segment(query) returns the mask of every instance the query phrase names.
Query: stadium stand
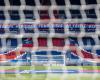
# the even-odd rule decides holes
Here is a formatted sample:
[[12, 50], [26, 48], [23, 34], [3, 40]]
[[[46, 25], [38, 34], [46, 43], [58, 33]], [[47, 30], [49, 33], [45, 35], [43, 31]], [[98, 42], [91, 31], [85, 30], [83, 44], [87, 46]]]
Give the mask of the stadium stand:
[[[87, 58], [88, 60], [89, 58], [93, 60], [95, 56], [96, 58], [100, 60], [100, 26], [99, 22], [100, 14], [100, 5], [99, 7], [100, 1], [98, 0], [91, 0], [93, 1], [87, 0], [52, 0], [25, 0], [0, 0], [0, 47], [1, 53], [0, 51], [1, 56], [0, 56], [2, 60], [2, 55], [6, 53], [6, 59], [5, 60], [11, 59], [11, 61], [16, 58], [17, 55], [20, 57], [20, 60], [22, 57], [22, 60], [25, 58], [27, 61], [27, 57], [31, 56], [31, 58], [28, 58], [29, 59], [33, 59], [34, 55], [39, 60], [37, 61], [42, 61], [39, 59], [48, 59], [48, 54], [53, 56], [51, 60], [55, 60], [57, 62], [58, 59], [60, 59], [59, 63], [63, 63], [63, 61], [70, 60], [69, 63], [75, 59], [76, 61], [80, 61], [80, 55], [83, 60]], [[16, 53], [16, 48], [24, 48], [22, 53]], [[63, 55], [67, 58], [62, 58], [62, 56], [57, 56], [59, 55]], [[74, 49], [69, 47], [73, 47], [77, 49], [76, 50], [72, 50]], [[47, 51], [44, 49], [49, 50], [50, 48], [51, 52]], [[32, 51], [36, 51], [34, 53], [36, 52], [36, 54], [33, 54]], [[61, 52], [57, 52], [58, 49], [62, 51]], [[13, 51], [11, 50], [15, 50], [15, 51], [11, 52], [7, 52], [8, 51]], [[62, 54], [63, 50], [65, 53]], [[10, 55], [9, 58], [7, 55]], [[45, 55], [46, 56], [41, 56], [41, 55]], [[56, 51], [52, 51], [53, 50], [57, 50]], [[21, 56], [25, 56], [26, 57], [23, 57]], [[18, 57], [16, 60], [19, 59]], [[40, 52], [37, 51], [40, 50]], [[27, 53], [27, 54], [24, 53], [28, 52]], [[31, 62], [31, 61], [32, 60], [28, 61]], [[40, 56], [37, 55], [39, 54]]]

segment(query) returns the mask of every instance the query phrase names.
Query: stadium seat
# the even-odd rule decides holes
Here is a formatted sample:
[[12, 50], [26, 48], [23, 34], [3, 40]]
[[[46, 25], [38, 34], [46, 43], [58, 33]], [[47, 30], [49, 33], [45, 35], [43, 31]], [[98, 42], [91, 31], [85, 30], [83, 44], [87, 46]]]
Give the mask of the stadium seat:
[[16, 48], [18, 45], [17, 39], [15, 38], [8, 38], [7, 37], [6, 42], [7, 47], [12, 48]]
[[95, 44], [95, 42], [93, 38], [91, 37], [83, 37], [82, 40], [84, 45], [90, 45], [94, 46]]
[[74, 18], [81, 19], [82, 17], [81, 12], [80, 14], [80, 10], [76, 9], [72, 9], [70, 10], [71, 16], [74, 20]]
[[5, 30], [1, 24], [0, 30], [0, 34], [4, 34], [5, 32]]
[[20, 18], [19, 11], [17, 10], [8, 10], [9, 15], [11, 20], [20, 20]]
[[35, 6], [36, 4], [35, 5], [35, 0], [25, 0], [26, 4], [26, 5], [31, 6]]
[[47, 52], [45, 51], [38, 51], [34, 54], [39, 55], [47, 55]]
[[0, 10], [0, 20], [5, 20], [5, 18], [4, 11], [2, 10]]
[[23, 11], [26, 19], [31, 20], [35, 20], [35, 16], [34, 15], [33, 10], [25, 10]]
[[67, 18], [66, 15], [65, 10], [54, 10], [53, 13], [54, 13], [55, 19], [66, 19]]
[[16, 25], [13, 25], [9, 26], [9, 29], [10, 33], [14, 33], [19, 34], [20, 32], [20, 30], [18, 26]]
[[47, 38], [38, 38], [38, 46], [41, 47], [47, 47]]
[[87, 5], [90, 5], [97, 4], [97, 1], [95, 0], [85, 0]]
[[49, 0], [44, 1], [46, 0], [40, 0], [40, 4], [43, 6], [50, 6], [51, 5], [51, 1]]
[[87, 18], [95, 18], [96, 20], [97, 17], [95, 11], [95, 9], [86, 9], [85, 11]]
[[0, 6], [5, 6], [5, 4], [4, 0], [0, 0]]
[[53, 38], [52, 40], [53, 46], [60, 47], [64, 47], [65, 43], [64, 38]]
[[77, 0], [73, 1], [75, 0], [70, 0], [71, 5], [81, 5], [81, 4], [80, 0]]
[[62, 55], [62, 53], [58, 51], [51, 51], [51, 55]]
[[[31, 58], [30, 62], [34, 62], [31, 60], [36, 59], [40, 62], [40, 61], [49, 60], [54, 60], [54, 61], [63, 63], [63, 62], [66, 55], [66, 62], [68, 59], [69, 63], [71, 63], [70, 61], [76, 59], [74, 60], [80, 61], [81, 59], [86, 60], [89, 58], [94, 61], [94, 56], [95, 56], [100, 59], [100, 49], [98, 48], [100, 44], [100, 27], [99, 29], [100, 22], [99, 17], [100, 19], [100, 0], [0, 0], [0, 49], [0, 60], [3, 54], [4, 57], [6, 54], [6, 61], [9, 60], [14, 59], [18, 60], [23, 59], [27, 60], [27, 57]], [[21, 49], [25, 50], [23, 54], [19, 51]], [[28, 49], [30, 52], [30, 54], [26, 53]], [[17, 56], [16, 52], [19, 54]], [[18, 49], [18, 53], [16, 50], [17, 49]], [[45, 49], [47, 50], [45, 52], [44, 48]], [[82, 54], [82, 56], [80, 55], [78, 54]], [[21, 48], [18, 47], [20, 46]], [[74, 47], [75, 49], [72, 48]]]
[[36, 55], [35, 58], [38, 59], [36, 60], [41, 62], [42, 61], [48, 61], [49, 59], [46, 51], [38, 51], [34, 54]]
[[39, 10], [38, 12], [41, 20], [45, 20], [46, 18], [46, 20], [50, 19], [49, 13], [48, 10]]
[[17, 1], [13, 0], [9, 0], [10, 4], [10, 5], [15, 6], [20, 6], [21, 5], [20, 0], [15, 0]]
[[0, 49], [2, 47], [2, 43], [0, 38]]
[[57, 5], [60, 6], [65, 6], [65, 0], [55, 0]]
[[96, 54], [100, 56], [100, 49], [97, 49], [96, 52]]

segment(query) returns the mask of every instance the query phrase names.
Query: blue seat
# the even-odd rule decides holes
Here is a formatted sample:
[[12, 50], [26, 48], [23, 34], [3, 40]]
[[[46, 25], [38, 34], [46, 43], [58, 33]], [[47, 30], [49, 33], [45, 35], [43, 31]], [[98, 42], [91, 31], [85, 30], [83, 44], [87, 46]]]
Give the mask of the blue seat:
[[13, 0], [9, 0], [11, 6], [20, 6], [21, 4], [20, 0], [15, 0], [17, 1]]
[[57, 5], [60, 6], [64, 6], [65, 4], [65, 0], [55, 0]]
[[0, 34], [4, 34], [5, 32], [5, 28], [4, 30], [3, 26], [0, 26]]
[[2, 43], [0, 38], [0, 47], [2, 47]]
[[94, 19], [98, 18], [97, 17], [95, 10], [96, 9], [86, 9], [85, 11], [87, 18]]
[[63, 53], [56, 51], [51, 51], [51, 55], [61, 55]]
[[100, 56], [100, 49], [97, 49], [96, 52], [96, 54]]
[[24, 10], [23, 13], [24, 11], [25, 18], [31, 20], [35, 20], [35, 16], [34, 15], [33, 10]]
[[9, 10], [8, 12], [10, 16], [10, 19], [13, 20], [20, 20], [20, 18], [19, 11], [17, 10]]
[[45, 51], [39, 51], [34, 54], [38, 55], [47, 55], [47, 52]]
[[83, 37], [82, 40], [84, 45], [93, 45], [91, 46], [95, 45], [95, 42], [93, 38], [91, 37]]
[[[70, 9], [71, 16], [74, 19], [78, 18], [78, 19], [82, 19], [82, 16], [81, 13], [79, 9]], [[73, 25], [74, 27], [73, 27], [74, 29], [73, 30], [75, 29], [76, 31], [78, 31], [79, 33], [80, 29], [78, 28], [78, 26], [72, 24], [71, 26]], [[75, 28], [76, 28], [76, 29]], [[77, 28], [78, 28], [78, 29]]]
[[0, 0], [0, 6], [5, 6], [5, 1], [4, 0]]
[[12, 48], [16, 48], [18, 44], [17, 39], [15, 38], [7, 38], [6, 41], [7, 46]]
[[[6, 19], [3, 11], [4, 10], [0, 10], [0, 20], [5, 20]], [[1, 0], [0, 2], [1, 4]]]

